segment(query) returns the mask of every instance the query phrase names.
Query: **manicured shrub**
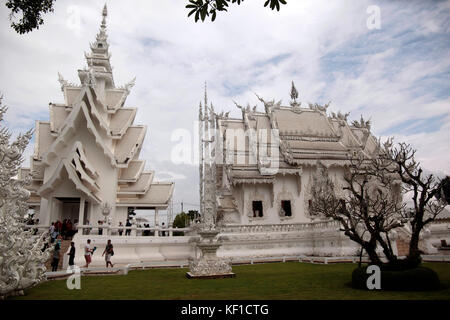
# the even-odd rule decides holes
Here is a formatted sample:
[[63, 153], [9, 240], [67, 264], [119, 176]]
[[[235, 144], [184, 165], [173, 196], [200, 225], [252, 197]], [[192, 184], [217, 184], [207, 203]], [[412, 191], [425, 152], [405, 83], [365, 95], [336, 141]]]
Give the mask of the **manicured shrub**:
[[[411, 269], [399, 271], [385, 270], [381, 269], [381, 290], [413, 291], [434, 290], [441, 288], [441, 285], [437, 273], [429, 268], [421, 266]], [[367, 267], [357, 267], [352, 274], [352, 287], [359, 289], [368, 289], [366, 284], [368, 277], [372, 275], [366, 273]]]

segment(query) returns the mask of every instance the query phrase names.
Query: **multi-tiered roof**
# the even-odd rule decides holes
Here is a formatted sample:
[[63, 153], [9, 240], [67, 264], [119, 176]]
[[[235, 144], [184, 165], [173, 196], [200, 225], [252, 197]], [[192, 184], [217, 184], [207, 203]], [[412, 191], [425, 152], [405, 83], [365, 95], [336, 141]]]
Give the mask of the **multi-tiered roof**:
[[[139, 156], [148, 126], [133, 124], [138, 109], [124, 107], [126, 99], [135, 83], [134, 79], [120, 88], [115, 85], [110, 60], [109, 45], [107, 40], [106, 27], [107, 8], [105, 4], [100, 30], [94, 43], [90, 44], [90, 53], [86, 53], [87, 68], [78, 71], [81, 85], [69, 83], [59, 74], [59, 79], [65, 100], [63, 104], [50, 103], [50, 121], [36, 121], [34, 154], [31, 158], [30, 168], [22, 169], [21, 176], [31, 171], [34, 173], [32, 182], [30, 204], [38, 204], [41, 197], [46, 197], [55, 190], [62, 179], [70, 179], [76, 188], [95, 204], [101, 204], [105, 201], [101, 191], [102, 187], [98, 182], [100, 167], [109, 166], [115, 169], [117, 186], [116, 205], [142, 207], [164, 206], [168, 204], [173, 192], [174, 183], [157, 183], [153, 181], [154, 171], [145, 171], [145, 160], [140, 160]], [[74, 139], [81, 131], [88, 131], [92, 137], [91, 142], [104, 156], [99, 163], [98, 156], [89, 153], [84, 142]]]
[[[242, 118], [229, 118], [227, 114], [216, 115], [217, 126], [221, 136], [225, 138], [226, 143], [219, 147], [221, 149], [219, 157], [223, 157], [223, 170], [218, 170], [218, 184], [230, 188], [236, 185], [263, 183], [274, 184], [277, 174], [292, 174], [298, 177], [298, 194], [300, 190], [302, 168], [316, 166], [318, 161], [327, 167], [332, 166], [342, 167], [349, 164], [349, 156], [361, 153], [368, 157], [377, 149], [377, 141], [370, 131], [370, 122], [363, 119], [349, 124], [347, 120], [348, 114], [336, 113], [327, 114], [328, 105], [310, 104], [304, 107], [297, 101], [298, 92], [292, 83], [290, 105], [282, 106], [281, 102], [267, 101], [258, 97], [264, 105], [264, 112], [257, 111], [256, 107], [245, 107], [237, 105], [242, 111]], [[234, 200], [224, 188], [219, 199], [219, 210], [235, 209]], [[227, 135], [230, 130], [237, 136], [245, 137], [245, 143], [229, 143]]]

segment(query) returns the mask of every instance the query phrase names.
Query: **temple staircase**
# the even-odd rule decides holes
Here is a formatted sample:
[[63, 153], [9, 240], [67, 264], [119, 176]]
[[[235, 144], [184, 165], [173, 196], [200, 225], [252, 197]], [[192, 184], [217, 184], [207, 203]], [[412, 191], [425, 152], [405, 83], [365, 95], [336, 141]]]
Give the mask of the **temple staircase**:
[[[70, 246], [70, 244], [72, 240], [62, 240], [61, 244], [60, 257], [59, 263], [58, 266], [58, 270], [61, 270], [63, 265], [64, 255], [68, 253], [67, 252]], [[45, 264], [47, 271], [51, 271], [52, 269], [51, 262], [52, 264], [53, 256], [53, 251], [52, 253], [49, 260]], [[51, 245], [54, 246], [54, 244]]]

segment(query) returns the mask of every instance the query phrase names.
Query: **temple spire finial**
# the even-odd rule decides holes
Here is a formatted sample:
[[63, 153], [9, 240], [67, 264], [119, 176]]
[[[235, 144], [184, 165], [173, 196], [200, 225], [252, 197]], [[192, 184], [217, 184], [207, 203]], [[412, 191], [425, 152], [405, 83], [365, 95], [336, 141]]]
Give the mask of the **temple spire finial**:
[[[114, 82], [112, 74], [112, 68], [110, 63], [110, 59], [109, 46], [107, 38], [108, 38], [106, 31], [107, 31], [106, 19], [107, 15], [107, 7], [105, 3], [102, 12], [102, 18], [100, 28], [93, 43], [90, 43], [91, 53], [85, 53], [85, 55], [88, 67], [88, 70], [81, 70], [79, 75], [82, 79], [82, 83], [84, 83], [89, 75], [95, 80], [95, 78], [102, 78], [106, 79], [106, 86], [110, 88], [115, 88]], [[99, 72], [98, 66], [105, 71]], [[133, 84], [131, 83], [126, 89], [128, 90]]]
[[102, 13], [103, 18], [102, 19], [101, 27], [102, 29], [106, 29], [106, 23], [107, 11], [107, 7], [106, 3], [105, 3]]
[[205, 80], [204, 87], [204, 116], [207, 117], [208, 117], [208, 107], [207, 90], [207, 83]]
[[207, 83], [205, 80], [204, 87], [204, 103], [206, 107], [208, 105], [207, 92]]

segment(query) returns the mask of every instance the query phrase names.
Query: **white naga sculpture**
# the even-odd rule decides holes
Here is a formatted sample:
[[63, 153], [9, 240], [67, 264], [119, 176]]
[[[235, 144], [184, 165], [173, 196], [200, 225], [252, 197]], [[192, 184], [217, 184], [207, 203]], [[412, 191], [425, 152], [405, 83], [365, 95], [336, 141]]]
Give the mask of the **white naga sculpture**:
[[[28, 209], [26, 201], [31, 193], [23, 187], [30, 181], [31, 177], [21, 180], [15, 178], [23, 160], [22, 155], [32, 136], [32, 131], [19, 135], [14, 142], [10, 143], [11, 134], [7, 128], [1, 126], [0, 131], [0, 300], [10, 296], [23, 294], [23, 290], [31, 287], [45, 279], [45, 262], [49, 259], [52, 248], [43, 251], [45, 234], [35, 236], [32, 229], [26, 230], [25, 220]], [[7, 107], [2, 107], [0, 97], [0, 121], [2, 121]]]

